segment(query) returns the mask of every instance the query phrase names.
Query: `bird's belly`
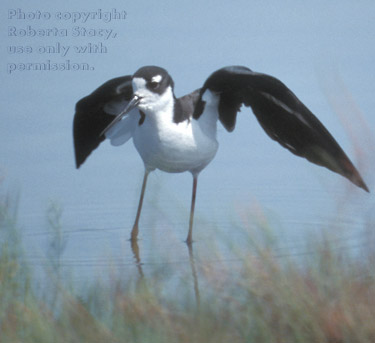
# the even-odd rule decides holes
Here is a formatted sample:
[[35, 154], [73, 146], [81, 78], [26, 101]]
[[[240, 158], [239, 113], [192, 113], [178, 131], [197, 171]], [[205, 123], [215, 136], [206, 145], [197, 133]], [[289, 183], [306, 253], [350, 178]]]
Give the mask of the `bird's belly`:
[[198, 173], [213, 159], [217, 151], [218, 145], [215, 135], [209, 137], [201, 131], [199, 127], [196, 127], [190, 123], [184, 122], [172, 126], [156, 130], [145, 125], [144, 127], [140, 126], [135, 132], [133, 139], [135, 146], [142, 158], [146, 168], [150, 170], [159, 169], [166, 172], [175, 173], [190, 171], [193, 173]]

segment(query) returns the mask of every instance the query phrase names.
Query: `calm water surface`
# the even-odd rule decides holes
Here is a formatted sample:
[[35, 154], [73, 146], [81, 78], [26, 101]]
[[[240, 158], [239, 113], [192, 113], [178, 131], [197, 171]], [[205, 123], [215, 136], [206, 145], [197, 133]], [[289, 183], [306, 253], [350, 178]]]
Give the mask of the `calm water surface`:
[[[155, 64], [167, 68], [174, 78], [178, 97], [198, 88], [210, 73], [225, 65], [239, 64], [279, 77], [322, 120], [357, 166], [372, 192], [368, 194], [352, 185], [341, 177], [294, 156], [267, 137], [249, 109], [243, 109], [239, 116], [236, 130], [229, 134], [219, 125], [219, 151], [215, 159], [201, 174], [199, 180], [194, 235], [194, 257], [197, 265], [205, 263], [238, 263], [238, 251], [250, 251], [249, 237], [256, 237], [254, 227], [271, 227], [280, 241], [280, 246], [274, 250], [276, 256], [307, 254], [304, 241], [322, 231], [332, 231], [338, 247], [360, 249], [365, 245], [363, 227], [374, 225], [375, 116], [373, 91], [375, 74], [374, 65], [375, 5], [369, 1], [366, 6], [343, 1], [339, 6], [324, 1], [306, 5], [294, 0], [287, 6], [276, 1], [265, 4], [245, 1], [234, 8], [231, 3], [215, 6], [200, 3], [177, 6], [172, 2], [165, 6], [139, 1], [125, 4], [128, 16], [125, 22], [111, 24], [120, 38], [106, 43], [109, 53], [99, 56], [83, 56], [97, 67], [94, 72], [21, 72], [9, 75], [3, 67], [0, 74], [4, 86], [0, 90], [0, 100], [2, 120], [0, 128], [0, 165], [4, 189], [19, 194], [19, 224], [28, 258], [36, 268], [43, 268], [51, 262], [47, 251], [53, 237], [47, 222], [47, 209], [53, 204], [62, 210], [61, 221], [63, 236], [66, 244], [61, 256], [61, 266], [76, 279], [84, 281], [115, 265], [122, 269], [124, 275], [140, 275], [140, 262], [145, 275], [156, 267], [166, 271], [171, 270], [170, 266], [178, 265], [180, 270], [191, 270], [191, 256], [184, 242], [187, 232], [192, 180], [189, 174], [171, 175], [156, 171], [150, 176], [140, 226], [139, 255], [135, 254], [128, 241], [136, 211], [143, 174], [142, 163], [131, 142], [117, 149], [105, 144], [92, 154], [80, 170], [75, 170], [72, 139], [72, 122], [75, 103], [105, 81], [116, 76], [130, 74], [143, 65]], [[6, 36], [7, 29], [3, 26], [3, 44], [46, 44], [46, 40]], [[39, 0], [40, 10], [79, 10], [76, 2], [66, 2], [59, 8]], [[1, 61], [24, 62], [26, 57], [5, 55], [4, 49]], [[66, 38], [64, 45], [87, 43], [87, 39], [77, 40]], [[4, 13], [15, 4], [5, 0], [2, 5]], [[110, 6], [122, 8], [125, 2], [111, 1]], [[92, 1], [93, 9], [101, 8], [103, 3]], [[93, 27], [105, 24], [93, 21]], [[208, 29], [206, 22], [213, 23]]]

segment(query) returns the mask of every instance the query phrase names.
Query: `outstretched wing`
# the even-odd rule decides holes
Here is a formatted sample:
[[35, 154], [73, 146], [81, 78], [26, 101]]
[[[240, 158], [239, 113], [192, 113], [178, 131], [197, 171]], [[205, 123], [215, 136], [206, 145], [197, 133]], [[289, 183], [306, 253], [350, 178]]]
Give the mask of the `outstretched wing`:
[[93, 150], [97, 148], [106, 137], [100, 134], [112, 121], [115, 115], [120, 113], [132, 96], [131, 76], [124, 76], [109, 80], [89, 95], [81, 99], [76, 105], [76, 110], [73, 123], [73, 132], [75, 155], [76, 165], [77, 169], [83, 163]]
[[[334, 172], [339, 173], [364, 190], [369, 191], [362, 178], [345, 153], [325, 127], [305, 105], [279, 80], [271, 76], [254, 72], [245, 67], [235, 66], [220, 69], [212, 74], [206, 81], [201, 91], [201, 97], [207, 89], [220, 95], [218, 112], [220, 121], [229, 132], [235, 128], [236, 116], [242, 104], [251, 107], [259, 122], [268, 135], [294, 154], [305, 158], [311, 162], [328, 168]], [[194, 118], [199, 118], [203, 110], [203, 103], [197, 105]]]

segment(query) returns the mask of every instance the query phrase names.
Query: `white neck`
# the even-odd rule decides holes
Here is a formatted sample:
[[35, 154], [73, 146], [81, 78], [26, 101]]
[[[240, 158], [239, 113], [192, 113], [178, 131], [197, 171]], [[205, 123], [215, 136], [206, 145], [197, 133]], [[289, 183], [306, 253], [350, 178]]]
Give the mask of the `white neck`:
[[149, 120], [154, 121], [157, 126], [161, 124], [162, 125], [167, 122], [172, 123], [173, 121], [174, 109], [174, 105], [175, 99], [171, 87], [168, 87], [166, 91], [162, 95], [158, 95], [157, 101], [154, 101], [151, 105], [146, 104], [142, 104], [138, 106], [140, 110], [144, 112], [146, 116]]

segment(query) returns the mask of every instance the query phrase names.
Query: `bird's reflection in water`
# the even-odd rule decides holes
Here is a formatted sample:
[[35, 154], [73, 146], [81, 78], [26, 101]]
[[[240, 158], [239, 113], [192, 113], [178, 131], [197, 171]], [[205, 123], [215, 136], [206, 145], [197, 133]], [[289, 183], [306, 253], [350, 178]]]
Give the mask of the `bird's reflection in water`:
[[133, 253], [135, 264], [138, 270], [139, 275], [139, 279], [140, 281], [144, 279], [144, 274], [142, 266], [141, 258], [140, 257], [139, 246], [137, 240], [130, 240], [131, 246], [132, 251]]
[[196, 269], [194, 256], [192, 244], [187, 244], [189, 254], [189, 258], [194, 285], [194, 291], [196, 302], [197, 308], [199, 311], [200, 301], [200, 297], [199, 288], [198, 277]]
[[[192, 244], [187, 244], [189, 259], [193, 281], [193, 285], [195, 298], [197, 307], [199, 310], [200, 302], [200, 298], [199, 285], [198, 276], [196, 268], [194, 255], [193, 248]], [[145, 281], [145, 277], [143, 269], [143, 264], [141, 260], [139, 246], [137, 240], [130, 240], [131, 248], [133, 253], [134, 261], [138, 271], [139, 277], [139, 282]]]

